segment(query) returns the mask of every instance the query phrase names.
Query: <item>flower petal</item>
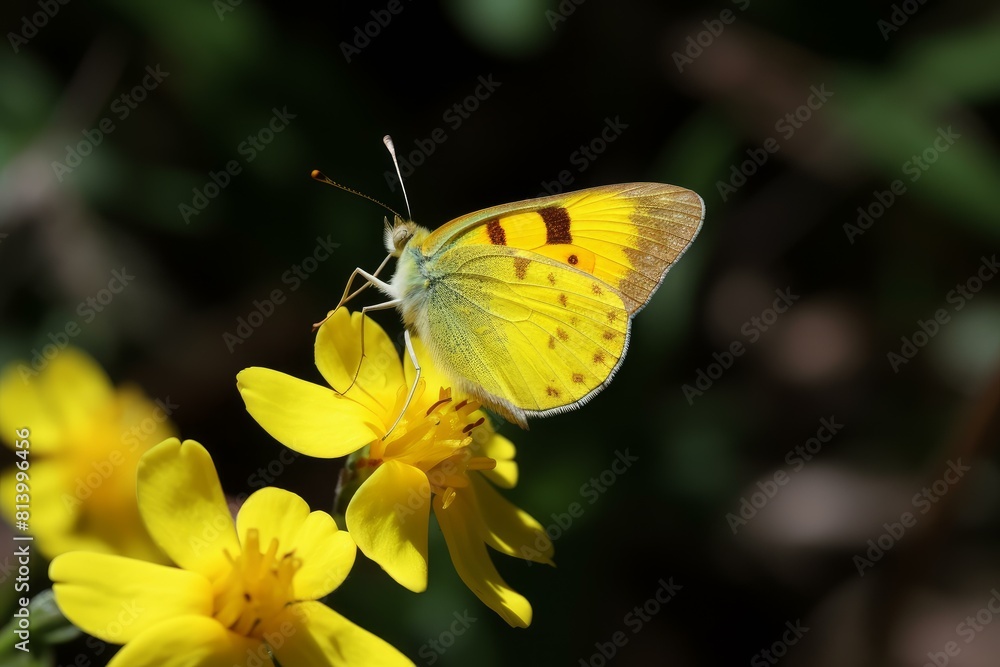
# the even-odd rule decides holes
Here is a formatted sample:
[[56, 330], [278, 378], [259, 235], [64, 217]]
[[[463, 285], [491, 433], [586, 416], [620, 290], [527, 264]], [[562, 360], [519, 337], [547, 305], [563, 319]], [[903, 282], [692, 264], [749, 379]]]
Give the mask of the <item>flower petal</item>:
[[483, 471], [484, 475], [492, 482], [502, 488], [513, 488], [518, 482], [518, 464], [514, 460], [516, 449], [513, 443], [508, 439], [498, 434], [480, 428], [473, 430], [474, 438], [481, 431], [490, 435], [490, 437], [485, 438], [481, 446], [482, 455], [494, 459], [497, 466], [492, 470]]
[[144, 631], [119, 651], [111, 661], [108, 667], [230, 667], [237, 665], [274, 666], [263, 643], [257, 639], [251, 639], [229, 631], [213, 618], [200, 616], [179, 616], [160, 623]]
[[554, 566], [552, 559], [554, 552], [553, 544], [541, 524], [526, 512], [511, 503], [493, 488], [491, 484], [477, 475], [471, 473], [470, 478], [482, 524], [482, 534], [488, 545], [507, 555]]
[[65, 441], [66, 435], [92, 419], [91, 415], [112, 400], [113, 388], [102, 368], [88, 355], [77, 349], [69, 347], [60, 352], [38, 371], [26, 362], [15, 362], [5, 367], [0, 377], [0, 435], [6, 442], [18, 428], [30, 427], [31, 450], [37, 454], [52, 453], [69, 444]]
[[[278, 659], [283, 667], [310, 667], [326, 665], [341, 667], [355, 666], [362, 667], [412, 667], [413, 663], [395, 648], [382, 639], [358, 626], [320, 602], [304, 602], [289, 607], [270, 624], [273, 629], [265, 632]], [[274, 636], [282, 637], [283, 642], [279, 645]], [[284, 628], [285, 632], [276, 631]]]
[[[364, 404], [377, 413], [388, 414], [395, 404], [397, 390], [405, 381], [398, 353], [393, 342], [378, 323], [359, 312], [350, 313], [346, 308], [340, 308], [326, 321], [317, 334], [315, 345], [315, 360], [318, 369], [331, 387]], [[364, 324], [364, 362], [361, 357], [361, 336], [362, 320]]]
[[386, 461], [362, 484], [350, 502], [345, 516], [348, 529], [363, 553], [382, 567], [394, 580], [415, 593], [425, 591], [427, 584], [427, 553], [430, 487], [426, 474], [419, 469], [397, 461]]
[[212, 616], [213, 596], [211, 582], [201, 575], [176, 568], [113, 555], [82, 552], [72, 552], [55, 558], [49, 568], [57, 604], [65, 616], [75, 625], [89, 634], [108, 642], [117, 644], [129, 642], [147, 629], [176, 616]]
[[270, 435], [289, 448], [306, 455], [321, 458], [335, 458], [347, 455], [381, 436], [384, 431], [381, 418], [359, 403], [328, 389], [273, 370], [255, 367], [242, 370], [237, 376], [237, 385], [249, 413]]
[[434, 496], [434, 509], [456, 570], [463, 581], [482, 602], [495, 611], [512, 627], [527, 627], [532, 621], [532, 609], [527, 599], [514, 591], [502, 578], [491, 561], [482, 537], [476, 527], [479, 522], [474, 494], [466, 490], [458, 490], [458, 495], [447, 509], [443, 509], [441, 496]]
[[[417, 359], [421, 366], [421, 379], [426, 381], [427, 390], [431, 396], [437, 397], [441, 388], [453, 388], [452, 395], [456, 402], [464, 398], [457, 389], [454, 380], [433, 363], [433, 359], [422, 340], [412, 335], [411, 342]], [[415, 369], [408, 353], [403, 353], [406, 383], [409, 388], [415, 377]]]
[[338, 530], [335, 520], [327, 512], [315, 511], [310, 513], [308, 505], [301, 497], [283, 489], [268, 487], [251, 494], [240, 510], [237, 519], [237, 532], [243, 541], [249, 528], [258, 529], [261, 547], [266, 550], [272, 539], [278, 540], [279, 555], [292, 552], [303, 562], [294, 579], [295, 598], [302, 600], [320, 599], [339, 586], [349, 574], [356, 557], [356, 545], [348, 532]]
[[225, 555], [226, 550], [232, 555], [240, 554], [240, 546], [233, 521], [211, 457], [202, 445], [192, 440], [182, 442], [172, 437], [150, 449], [139, 462], [137, 487], [140, 512], [151, 536], [175, 563], [185, 569], [194, 571], [213, 579], [230, 567]]

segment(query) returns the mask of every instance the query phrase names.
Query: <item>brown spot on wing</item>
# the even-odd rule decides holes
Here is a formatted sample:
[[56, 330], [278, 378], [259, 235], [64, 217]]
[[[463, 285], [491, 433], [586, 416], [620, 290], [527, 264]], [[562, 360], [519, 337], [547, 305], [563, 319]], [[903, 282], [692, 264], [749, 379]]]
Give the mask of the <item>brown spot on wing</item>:
[[548, 345], [549, 349], [555, 349], [556, 344], [555, 340], [556, 339], [552, 336], [549, 337]]
[[595, 282], [592, 286], [592, 293], [599, 296], [603, 294], [603, 292], [600, 286], [596, 283]]
[[572, 244], [572, 236], [570, 232], [570, 218], [566, 209], [561, 207], [548, 207], [537, 210], [539, 214], [542, 218], [546, 228], [546, 244]]
[[551, 285], [555, 285], [556, 281], [556, 277], [553, 273], [549, 273], [547, 277], [548, 280]]
[[579, 260], [576, 254], [572, 254], [568, 256], [567, 260], [569, 264], [574, 265], [578, 264]]
[[605, 359], [604, 356], [604, 351], [598, 350], [593, 357], [593, 363], [599, 365], [604, 364]]
[[616, 335], [615, 331], [609, 330], [608, 330], [603, 333], [603, 338], [606, 340], [613, 340]]
[[556, 331], [556, 335], [560, 340], [564, 341], [568, 340], [569, 336], [568, 336], [567, 332], [566, 332], [560, 328], [557, 327]]
[[561, 293], [558, 298], [559, 303], [564, 307], [566, 307], [568, 302], [567, 296], [563, 293]]
[[493, 219], [486, 223], [486, 229], [491, 243], [495, 245], [506, 245], [506, 238], [505, 231], [498, 219]]
[[548, 385], [546, 391], [548, 396], [559, 397], [561, 392], [556, 388]]
[[515, 276], [521, 280], [525, 279], [526, 273], [530, 260], [523, 257], [514, 257], [514, 264]]
[[584, 381], [584, 375], [580, 373], [575, 373], [572, 375], [572, 379], [574, 383], [583, 383]]
[[609, 323], [613, 323], [616, 322], [619, 313], [615, 310], [610, 310], [612, 311], [608, 311], [607, 315]]

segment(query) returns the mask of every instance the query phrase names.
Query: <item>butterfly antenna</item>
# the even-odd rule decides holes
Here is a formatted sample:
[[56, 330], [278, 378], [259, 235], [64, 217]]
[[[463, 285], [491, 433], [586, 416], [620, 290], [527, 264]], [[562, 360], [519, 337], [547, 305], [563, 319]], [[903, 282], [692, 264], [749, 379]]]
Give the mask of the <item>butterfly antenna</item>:
[[394, 149], [393, 141], [389, 135], [385, 135], [382, 140], [389, 152], [396, 169], [400, 184], [403, 194], [408, 213], [408, 219], [412, 219], [412, 215], [401, 173], [400, 169]]
[[401, 217], [396, 211], [383, 203], [363, 193], [333, 181], [324, 174], [318, 170], [313, 170], [310, 175], [314, 179], [318, 181], [338, 188], [366, 199], [382, 207], [391, 212], [397, 217]]

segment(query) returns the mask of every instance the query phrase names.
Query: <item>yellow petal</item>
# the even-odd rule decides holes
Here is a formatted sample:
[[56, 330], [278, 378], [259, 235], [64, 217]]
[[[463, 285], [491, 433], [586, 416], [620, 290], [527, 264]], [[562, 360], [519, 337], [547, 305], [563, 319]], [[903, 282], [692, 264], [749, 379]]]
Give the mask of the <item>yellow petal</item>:
[[[315, 344], [315, 361], [320, 372], [332, 388], [366, 405], [376, 413], [386, 413], [394, 407], [397, 389], [404, 384], [404, 379], [398, 353], [393, 342], [376, 322], [358, 312], [350, 313], [345, 307], [336, 311], [318, 331]], [[364, 321], [364, 362], [361, 357], [361, 335], [362, 321]]]
[[0, 376], [0, 437], [9, 442], [17, 428], [29, 427], [31, 432], [31, 451], [37, 454], [52, 453], [67, 445], [66, 435], [92, 419], [92, 415], [113, 399], [113, 388], [102, 368], [91, 358], [81, 351], [68, 346], [46, 362], [36, 361], [37, 371], [29, 362], [19, 361], [6, 366]]
[[369, 558], [379, 564], [394, 580], [415, 593], [425, 591], [427, 584], [427, 552], [430, 487], [426, 474], [416, 468], [397, 461], [386, 461], [363, 483], [350, 501], [346, 514], [346, 524], [359, 549]]
[[542, 525], [526, 512], [509, 502], [488, 482], [475, 474], [471, 474], [470, 479], [475, 496], [475, 502], [478, 507], [478, 516], [482, 519], [481, 533], [487, 544], [497, 550], [508, 555], [554, 566], [553, 562], [554, 548]]
[[356, 625], [320, 602], [303, 602], [289, 607], [269, 624], [270, 628], [265, 635], [282, 667], [314, 667], [326, 665], [341, 667], [412, 667], [413, 663], [395, 648], [380, 638]]
[[87, 633], [105, 641], [119, 644], [131, 641], [141, 633], [168, 619], [180, 616], [212, 616], [213, 596], [211, 582], [199, 574], [175, 568], [113, 555], [82, 552], [73, 552], [56, 557], [48, 569], [57, 603], [65, 616], [75, 625]]
[[212, 580], [230, 567], [225, 555], [225, 550], [234, 556], [241, 552], [235, 529], [212, 459], [203, 446], [192, 440], [180, 441], [173, 437], [157, 445], [144, 454], [138, 466], [138, 500], [140, 512], [152, 537], [179, 567], [200, 573]]
[[[497, 466], [492, 470], [483, 471], [484, 475], [492, 482], [502, 488], [512, 488], [517, 485], [519, 469], [514, 459], [516, 452], [516, 448], [510, 440], [498, 434], [483, 430], [482, 432], [491, 435], [485, 438], [481, 446], [482, 455], [494, 459]], [[482, 430], [478, 427], [473, 433], [476, 434]]]
[[257, 667], [270, 667], [274, 664], [261, 640], [248, 638], [229, 631], [214, 619], [200, 616], [180, 616], [162, 622], [140, 634], [119, 651], [111, 661], [108, 667], [231, 667], [235, 665], [253, 665]]
[[474, 495], [465, 490], [459, 490], [458, 495], [447, 509], [442, 509], [441, 496], [434, 496], [434, 509], [456, 570], [463, 581], [483, 603], [495, 611], [512, 627], [527, 627], [532, 621], [532, 609], [527, 599], [517, 593], [503, 580], [490, 559], [485, 544], [476, 527], [479, 520], [475, 515], [476, 509], [474, 502], [469, 502], [469, 497]]
[[[411, 340], [417, 360], [421, 367], [421, 379], [425, 380], [428, 393], [434, 397], [438, 397], [440, 388], [453, 388], [452, 395], [456, 403], [466, 397], [458, 391], [453, 379], [436, 366], [428, 350], [421, 340], [414, 336]], [[411, 385], [415, 377], [415, 370], [408, 353], [404, 351], [403, 355], [407, 386]]]
[[266, 550], [273, 539], [278, 540], [278, 557], [291, 552], [303, 562], [294, 578], [294, 595], [299, 600], [313, 600], [323, 597], [339, 586], [349, 574], [356, 556], [356, 545], [348, 532], [338, 530], [335, 520], [327, 513], [320, 511], [310, 512], [307, 503], [297, 495], [283, 489], [269, 487], [257, 491], [248, 498], [240, 510], [237, 519], [237, 532], [244, 541], [248, 528], [258, 529], [261, 548]]
[[254, 367], [242, 370], [237, 376], [237, 385], [250, 415], [273, 437], [286, 446], [303, 454], [320, 458], [333, 458], [347, 455], [381, 436], [384, 429], [381, 418], [356, 401], [339, 395], [332, 390], [272, 370]]

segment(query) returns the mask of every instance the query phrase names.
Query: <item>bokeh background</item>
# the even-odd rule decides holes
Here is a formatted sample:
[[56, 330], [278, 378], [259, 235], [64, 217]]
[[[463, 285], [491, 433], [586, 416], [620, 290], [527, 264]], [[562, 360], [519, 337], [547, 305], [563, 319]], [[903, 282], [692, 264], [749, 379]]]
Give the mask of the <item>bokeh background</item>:
[[[235, 373], [254, 364], [316, 381], [310, 325], [334, 305], [352, 268], [382, 261], [382, 208], [309, 179], [312, 168], [404, 211], [381, 136], [391, 133], [404, 163], [413, 217], [432, 228], [469, 211], [554, 191], [645, 179], [683, 185], [702, 194], [708, 213], [699, 239], [634, 323], [631, 352], [612, 385], [579, 412], [500, 429], [518, 445], [522, 481], [508, 496], [553, 530], [557, 569], [496, 556], [501, 573], [535, 606], [532, 627], [515, 631], [477, 601], [456, 576], [437, 528], [432, 528], [430, 590], [412, 595], [364, 559], [330, 601], [339, 612], [392, 642], [418, 664], [687, 665], [995, 665], [1000, 655], [1000, 622], [988, 605], [1000, 583], [1000, 476], [995, 449], [1000, 392], [1000, 287], [995, 260], [1000, 242], [1000, 15], [992, 3], [617, 2], [556, 0], [261, 4], [243, 0], [70, 2], [32, 32], [41, 4], [19, 0], [3, 4], [0, 67], [0, 363], [29, 358], [71, 319], [82, 324], [74, 343], [94, 356], [115, 379], [177, 404], [174, 423], [212, 451], [228, 494], [252, 492], [256, 471], [276, 462], [281, 449], [246, 413], [235, 386]], [[300, 458], [282, 467], [275, 483], [329, 509], [340, 463]], [[124, 266], [135, 279], [86, 323], [78, 308]], [[112, 651], [81, 638], [57, 648], [57, 664], [104, 664]], [[287, 298], [237, 345], [225, 337], [276, 289]], [[428, 648], [466, 610], [477, 620], [441, 654]], [[640, 623], [634, 613], [670, 581], [681, 589]], [[328, 260], [305, 264], [319, 239], [338, 245]], [[906, 510], [917, 518], [899, 539], [884, 535]], [[233, 160], [239, 171], [220, 189], [209, 185]], [[858, 562], [881, 539], [885, 554], [864, 568]], [[166, 73], [151, 90], [137, 91], [149, 69]], [[621, 474], [610, 472], [618, 453], [638, 458]], [[402, 328], [394, 313], [376, 317], [395, 336]], [[970, 469], [959, 478], [945, 472], [958, 460]], [[36, 590], [45, 586], [43, 563], [35, 563]], [[584, 510], [567, 525], [564, 515], [574, 502]], [[287, 277], [296, 265], [311, 269], [297, 282]], [[280, 111], [282, 130], [262, 134]], [[10, 573], [4, 572], [4, 602], [12, 598]]]

